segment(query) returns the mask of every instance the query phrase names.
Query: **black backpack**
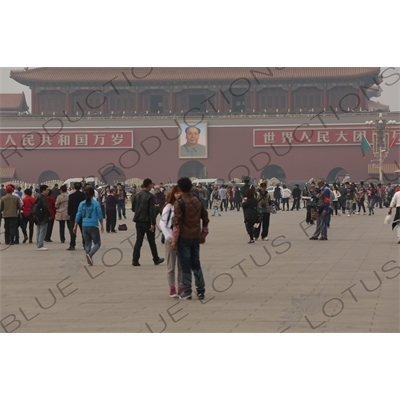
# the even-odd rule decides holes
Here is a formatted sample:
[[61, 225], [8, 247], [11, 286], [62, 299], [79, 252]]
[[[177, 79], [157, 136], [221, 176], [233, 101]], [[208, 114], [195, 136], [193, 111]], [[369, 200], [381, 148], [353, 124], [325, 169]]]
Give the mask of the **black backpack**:
[[36, 225], [37, 225], [44, 220], [45, 211], [44, 210], [42, 200], [41, 202], [40, 198], [36, 200], [36, 201], [32, 207], [31, 212], [32, 219], [35, 224]]

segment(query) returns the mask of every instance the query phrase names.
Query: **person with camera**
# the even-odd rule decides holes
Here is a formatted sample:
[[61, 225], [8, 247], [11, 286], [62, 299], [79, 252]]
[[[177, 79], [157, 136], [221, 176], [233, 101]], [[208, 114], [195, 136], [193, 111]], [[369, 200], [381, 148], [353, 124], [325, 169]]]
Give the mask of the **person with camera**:
[[270, 214], [272, 210], [272, 200], [270, 196], [267, 191], [267, 187], [266, 183], [260, 183], [260, 191], [256, 199], [257, 201], [257, 207], [259, 218], [259, 223], [258, 227], [254, 231], [254, 239], [258, 240], [261, 231], [261, 239], [267, 241], [268, 241], [267, 235], [268, 236], [270, 221]]
[[318, 180], [317, 184], [319, 191], [317, 198], [317, 202], [316, 206], [318, 214], [317, 221], [316, 229], [312, 237], [308, 238], [311, 240], [317, 240], [321, 234], [321, 238], [319, 240], [328, 240], [327, 235], [327, 229], [329, 225], [330, 216], [330, 212], [331, 192], [328, 186], [325, 186], [324, 180]]

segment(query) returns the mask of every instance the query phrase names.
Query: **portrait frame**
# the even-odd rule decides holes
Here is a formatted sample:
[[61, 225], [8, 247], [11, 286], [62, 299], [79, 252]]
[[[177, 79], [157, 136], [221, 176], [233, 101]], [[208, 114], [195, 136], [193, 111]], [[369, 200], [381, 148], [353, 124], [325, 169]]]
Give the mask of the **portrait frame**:
[[[208, 121], [203, 121], [199, 122], [194, 120], [193, 121], [188, 120], [178, 121], [179, 126], [178, 153], [178, 159], [208, 159]], [[191, 148], [188, 144], [186, 137], [186, 129], [195, 129], [200, 130], [199, 141], [198, 139], [199, 151], [199, 155], [195, 154], [196, 150]]]

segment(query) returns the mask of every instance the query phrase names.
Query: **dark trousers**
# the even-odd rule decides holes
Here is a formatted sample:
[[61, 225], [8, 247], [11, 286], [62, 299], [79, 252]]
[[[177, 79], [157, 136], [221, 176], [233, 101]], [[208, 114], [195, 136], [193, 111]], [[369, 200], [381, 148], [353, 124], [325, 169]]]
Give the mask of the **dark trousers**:
[[339, 201], [333, 201], [334, 211], [335, 211], [335, 215], [338, 215]]
[[52, 219], [53, 220], [49, 220], [47, 226], [47, 230], [46, 235], [44, 240], [46, 241], [50, 241], [51, 239], [52, 232], [54, 224], [54, 220]]
[[29, 241], [31, 242], [33, 238], [34, 224], [34, 223], [31, 216], [27, 216], [23, 215], [23, 219], [21, 225], [22, 231], [25, 237], [28, 236], [27, 233], [27, 226], [29, 222]]
[[226, 212], [227, 210], [228, 204], [228, 200], [226, 199], [222, 199], [221, 201], [220, 210], [223, 211], [224, 207]]
[[246, 222], [245, 224], [246, 230], [250, 238], [250, 240], [253, 240], [254, 238], [254, 222]]
[[59, 230], [60, 240], [61, 242], [65, 242], [65, 229], [66, 223], [68, 227], [68, 220], [59, 220]]
[[7, 245], [11, 243], [13, 243], [17, 240], [17, 236], [16, 236], [18, 228], [18, 217], [4, 217], [5, 240], [5, 242]]
[[241, 202], [240, 200], [234, 200], [235, 207], [237, 210], [238, 211], [240, 210], [240, 206]]
[[298, 211], [300, 207], [300, 199], [294, 199], [293, 202], [291, 210], [293, 210], [295, 207]]
[[[76, 239], [77, 235], [73, 233], [73, 229], [75, 222], [75, 220], [69, 220], [68, 222], [68, 226], [70, 234], [70, 247], [71, 247], [75, 248], [76, 244]], [[83, 234], [82, 223], [80, 223], [78, 224], [81, 232], [82, 238], [82, 242], [84, 246], [85, 243]]]
[[150, 222], [144, 222], [138, 221], [140, 222], [136, 222], [136, 229], [137, 237], [133, 253], [133, 263], [138, 263], [140, 258], [140, 253], [144, 238], [145, 234], [147, 237], [153, 258], [154, 263], [158, 262], [159, 258], [155, 241], [155, 232], [150, 231], [150, 226], [151, 226]]
[[106, 231], [108, 232], [112, 231], [113, 233], [115, 230], [117, 214], [116, 208], [111, 210], [106, 210]]
[[280, 210], [280, 204], [281, 198], [277, 198], [273, 201], [275, 202], [275, 206], [277, 210]]
[[366, 211], [364, 202], [365, 200], [363, 196], [362, 200], [360, 200], [356, 203], [358, 203], [358, 212], [362, 211], [361, 210], [361, 208], [363, 208], [363, 212], [366, 213]]
[[259, 238], [261, 229], [262, 229], [261, 236], [262, 239], [268, 237], [269, 228], [270, 220], [270, 213], [263, 213], [261, 222], [260, 223], [259, 227], [254, 229], [254, 236], [257, 240]]
[[183, 238], [179, 237], [177, 247], [179, 260], [182, 270], [182, 280], [183, 290], [185, 294], [192, 294], [192, 271], [194, 276], [197, 293], [205, 293], [205, 284], [203, 274], [200, 263], [200, 239]]
[[105, 210], [105, 205], [103, 202], [101, 205], [101, 210], [103, 215], [103, 219], [104, 219], [106, 215]]
[[118, 200], [118, 206], [117, 204], [118, 210], [118, 218], [121, 219], [123, 215], [126, 220], [126, 213], [125, 200]]

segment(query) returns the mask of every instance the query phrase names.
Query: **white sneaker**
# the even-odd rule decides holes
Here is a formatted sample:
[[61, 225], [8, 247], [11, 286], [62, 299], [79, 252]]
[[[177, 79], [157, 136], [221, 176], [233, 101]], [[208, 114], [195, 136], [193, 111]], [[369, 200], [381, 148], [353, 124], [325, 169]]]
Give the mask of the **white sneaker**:
[[37, 249], [39, 251], [47, 251], [48, 249], [49, 248], [42, 247]]
[[360, 215], [360, 213], [358, 212], [355, 214]]
[[350, 214], [348, 214], [348, 217], [350, 217]]

